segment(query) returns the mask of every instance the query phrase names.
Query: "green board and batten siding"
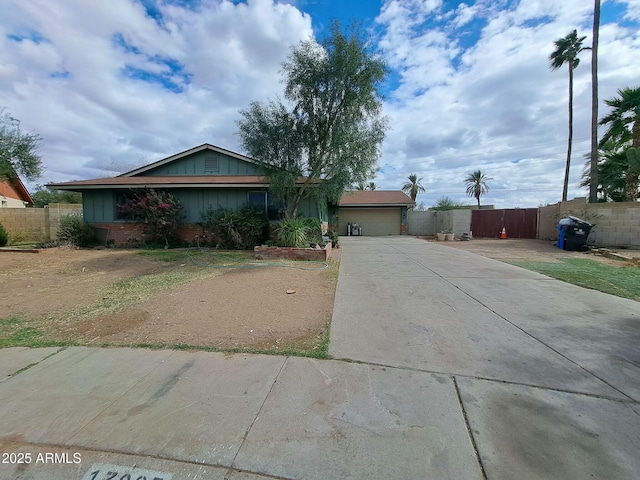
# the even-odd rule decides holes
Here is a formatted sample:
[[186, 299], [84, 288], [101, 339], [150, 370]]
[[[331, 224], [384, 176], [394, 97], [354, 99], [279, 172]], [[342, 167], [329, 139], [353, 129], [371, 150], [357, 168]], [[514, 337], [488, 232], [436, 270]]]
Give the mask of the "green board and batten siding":
[[145, 172], [144, 175], [155, 176], [205, 175], [209, 174], [222, 176], [227, 175], [261, 175], [262, 173], [257, 165], [220, 153], [209, 151], [203, 151], [192, 154], [188, 156], [156, 167]]
[[[176, 176], [208, 176], [217, 177], [246, 175], [251, 176], [262, 175], [262, 171], [257, 164], [210, 149], [205, 149], [172, 160], [147, 169], [139, 169], [133, 176]], [[221, 208], [236, 210], [247, 204], [249, 192], [268, 191], [265, 186], [257, 185], [253, 187], [236, 187], [217, 184], [210, 187], [205, 186], [172, 188], [168, 186], [164, 189], [176, 197], [184, 207], [185, 217], [184, 222], [188, 224], [199, 223], [202, 219], [202, 214], [210, 208], [216, 209]], [[116, 218], [116, 202], [119, 195], [132, 190], [119, 188], [77, 189], [83, 193], [84, 218], [89, 223], [119, 222]], [[320, 208], [314, 200], [305, 199], [299, 209], [299, 215], [318, 218], [327, 222], [329, 214], [326, 207]]]
[[[227, 189], [179, 188], [177, 189], [167, 189], [183, 206], [186, 216], [184, 223], [196, 223], [201, 221], [202, 213], [211, 207], [215, 209], [222, 208], [236, 210], [247, 204], [249, 191], [256, 191], [260, 189]], [[83, 193], [83, 212], [85, 220], [90, 223], [116, 222], [116, 196], [120, 193], [126, 193], [130, 190], [88, 190]]]

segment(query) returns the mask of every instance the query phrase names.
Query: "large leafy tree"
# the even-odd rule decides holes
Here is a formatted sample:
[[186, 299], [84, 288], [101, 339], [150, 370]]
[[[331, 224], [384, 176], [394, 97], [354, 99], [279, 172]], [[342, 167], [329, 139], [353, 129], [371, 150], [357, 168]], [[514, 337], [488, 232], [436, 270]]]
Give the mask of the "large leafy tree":
[[40, 185], [36, 185], [36, 190], [32, 195], [35, 207], [43, 207], [47, 205], [56, 203], [65, 204], [82, 204], [82, 194], [78, 192], [63, 191], [51, 189], [48, 187]]
[[16, 178], [18, 173], [28, 180], [35, 180], [41, 176], [42, 172], [42, 162], [38, 152], [41, 142], [41, 137], [35, 133], [23, 132], [20, 126], [20, 121], [9, 114], [4, 107], [0, 111], [0, 179], [9, 179]]
[[586, 37], [578, 37], [576, 29], [574, 30], [565, 37], [559, 39], [554, 42], [556, 48], [553, 53], [549, 56], [550, 68], [555, 71], [566, 64], [568, 65], [569, 79], [569, 98], [568, 107], [569, 115], [568, 124], [569, 128], [567, 154], [563, 187], [562, 200], [567, 201], [568, 183], [572, 148], [573, 126], [573, 71], [579, 64], [580, 60], [577, 56], [583, 51], [591, 47], [583, 47], [582, 43]]
[[468, 196], [476, 198], [478, 204], [478, 208], [480, 208], [480, 197], [485, 194], [489, 191], [488, 181], [493, 179], [488, 177], [480, 171], [482, 170], [477, 170], [467, 176], [464, 181], [467, 187], [466, 192]]
[[412, 174], [408, 176], [408, 181], [403, 185], [402, 190], [405, 193], [415, 202], [418, 193], [422, 193], [425, 192], [425, 188], [421, 185], [422, 178], [418, 178], [418, 174]]
[[303, 198], [314, 198], [321, 202], [337, 202], [342, 194], [350, 185], [364, 182], [374, 174], [380, 146], [385, 134], [387, 123], [382, 113], [381, 95], [379, 89], [389, 70], [382, 59], [374, 53], [357, 26], [352, 26], [347, 36], [343, 33], [339, 23], [334, 22], [327, 37], [318, 42], [311, 40], [302, 42], [293, 48], [282, 70], [285, 84], [284, 97], [287, 102], [278, 100], [267, 103], [251, 102], [249, 109], [240, 111], [242, 118], [237, 122], [243, 150], [266, 165], [265, 175], [269, 177], [271, 192], [286, 204], [285, 216], [294, 217]]
[[[615, 140], [630, 147], [640, 148], [640, 87], [636, 88], [625, 87], [618, 90], [618, 96], [604, 101], [612, 109], [608, 114], [600, 120], [600, 125], [607, 126], [607, 130], [604, 134], [601, 140], [601, 146], [611, 139]], [[635, 168], [633, 164], [629, 164], [627, 169], [626, 178], [626, 201], [636, 201], [638, 197], [638, 189], [640, 172]], [[630, 140], [631, 145], [627, 145]]]

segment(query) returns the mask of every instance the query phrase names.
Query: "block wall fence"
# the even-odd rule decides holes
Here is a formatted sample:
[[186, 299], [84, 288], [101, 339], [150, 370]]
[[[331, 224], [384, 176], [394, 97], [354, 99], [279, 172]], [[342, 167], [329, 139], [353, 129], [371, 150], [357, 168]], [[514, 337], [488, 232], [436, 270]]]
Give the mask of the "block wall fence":
[[44, 208], [0, 208], [0, 223], [8, 233], [9, 241], [9, 245], [25, 242], [35, 243], [40, 242], [47, 242], [56, 240], [60, 217], [71, 214], [82, 214], [82, 204], [51, 204]]
[[538, 239], [557, 239], [557, 224], [559, 219], [569, 216], [577, 217], [595, 225], [588, 240], [598, 246], [619, 246], [640, 247], [640, 202], [598, 203], [587, 203], [586, 198], [577, 198], [570, 201], [555, 204], [539, 208]]

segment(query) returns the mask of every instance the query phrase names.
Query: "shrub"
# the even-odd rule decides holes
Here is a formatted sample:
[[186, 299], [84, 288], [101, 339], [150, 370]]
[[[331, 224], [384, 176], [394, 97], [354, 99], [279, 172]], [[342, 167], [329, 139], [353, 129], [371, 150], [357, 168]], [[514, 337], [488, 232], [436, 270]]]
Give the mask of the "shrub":
[[239, 210], [231, 210], [222, 208], [216, 209], [209, 208], [202, 216], [202, 223], [205, 231], [211, 234], [212, 238], [212, 243], [217, 247], [229, 249], [251, 249], [255, 246], [263, 243], [266, 238], [266, 233], [268, 226], [268, 222], [263, 211], [259, 210], [252, 206], [247, 205]]
[[145, 189], [143, 193], [135, 192], [121, 204], [117, 205], [121, 213], [129, 217], [136, 223], [141, 225], [144, 233], [149, 234], [153, 243], [163, 243], [167, 246], [179, 243], [177, 231], [183, 221], [182, 205], [174, 196], [167, 192], [159, 192], [152, 189]]
[[0, 226], [0, 247], [3, 247], [7, 245], [8, 241], [8, 235], [1, 223]]
[[82, 216], [77, 214], [61, 216], [57, 235], [59, 244], [81, 247], [88, 247], [93, 245], [96, 239], [94, 230], [86, 223], [84, 221]]
[[285, 247], [301, 247], [308, 246], [310, 229], [306, 218], [289, 218], [281, 221], [281, 222], [277, 230], [277, 238], [278, 246]]
[[327, 237], [328, 235], [333, 245], [334, 246], [338, 245], [339, 241], [339, 236], [338, 232], [331, 230], [330, 229], [327, 233]]
[[316, 218], [307, 217], [302, 219], [307, 228], [307, 234], [308, 240], [317, 243], [322, 243], [322, 226], [320, 220]]

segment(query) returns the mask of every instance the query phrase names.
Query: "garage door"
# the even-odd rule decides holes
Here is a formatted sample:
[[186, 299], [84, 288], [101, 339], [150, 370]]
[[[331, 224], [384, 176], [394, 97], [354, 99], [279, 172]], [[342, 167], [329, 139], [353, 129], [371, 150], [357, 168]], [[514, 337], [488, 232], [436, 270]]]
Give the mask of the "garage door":
[[394, 207], [392, 208], [339, 208], [339, 234], [347, 236], [347, 223], [358, 223], [362, 228], [362, 234], [366, 236], [399, 235], [401, 232], [401, 208]]

